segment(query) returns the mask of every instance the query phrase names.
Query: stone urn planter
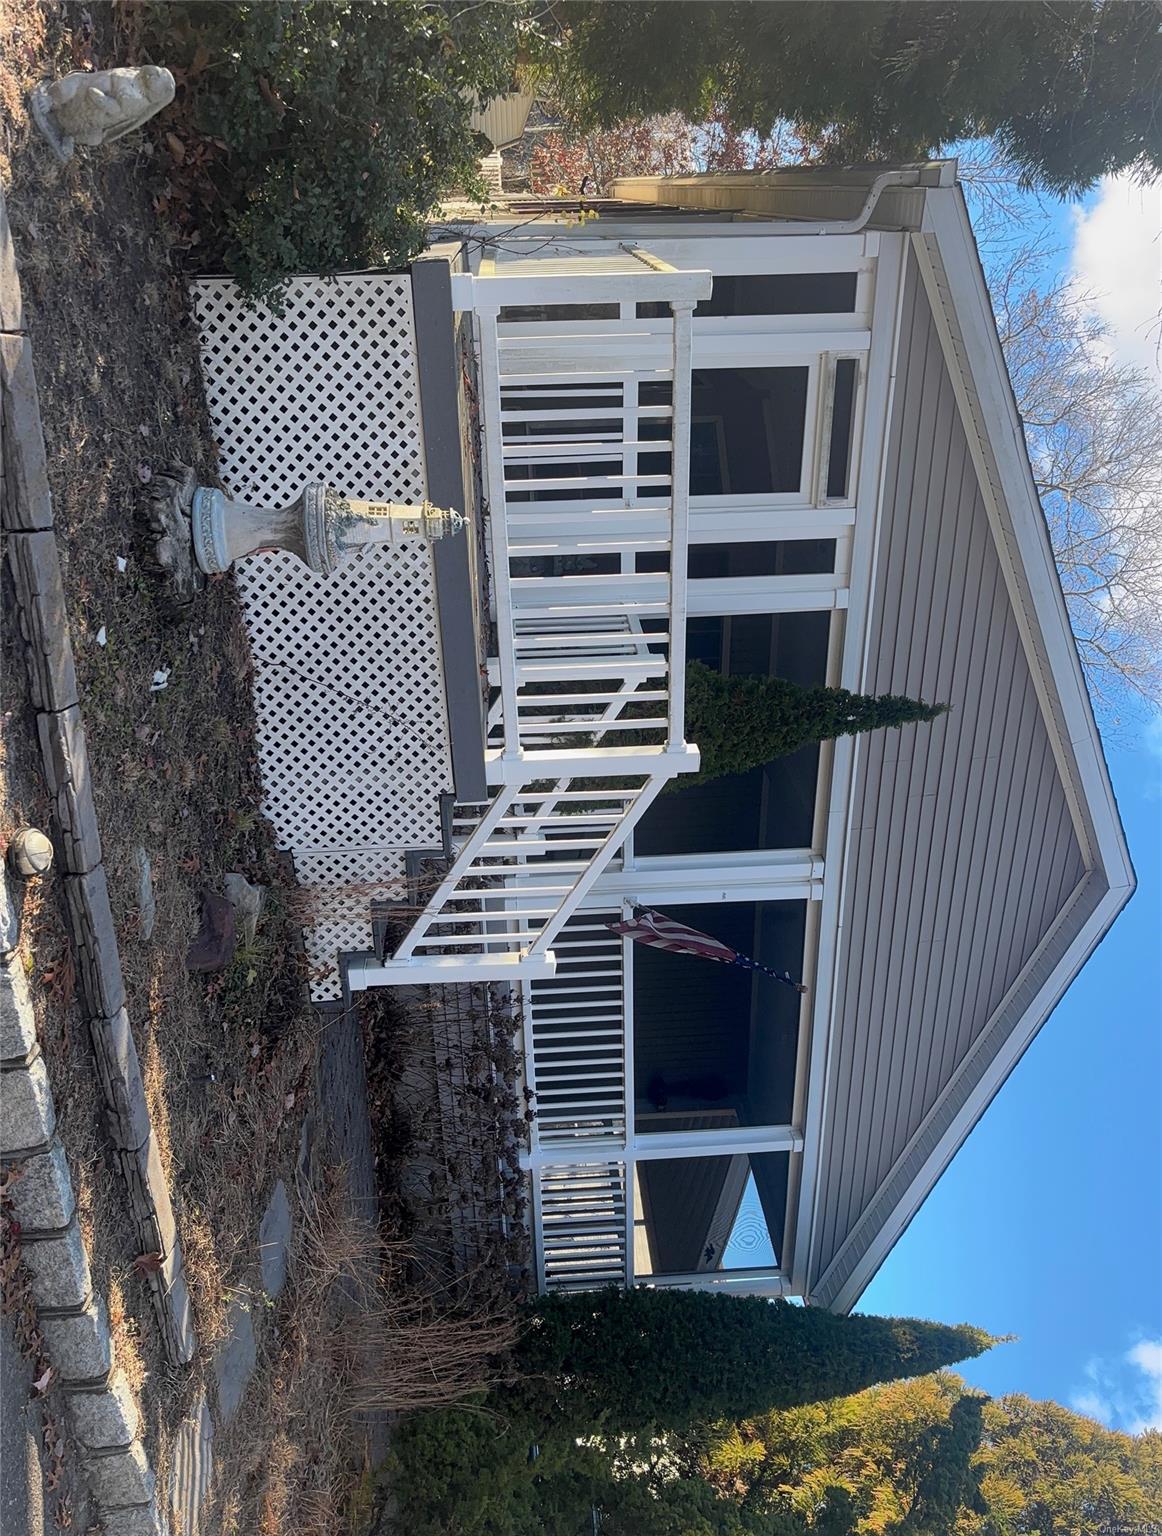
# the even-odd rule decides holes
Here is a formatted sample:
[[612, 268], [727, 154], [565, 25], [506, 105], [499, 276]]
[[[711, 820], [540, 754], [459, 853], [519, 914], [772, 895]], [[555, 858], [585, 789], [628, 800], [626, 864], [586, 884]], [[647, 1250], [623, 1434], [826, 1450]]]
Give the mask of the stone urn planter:
[[178, 604], [187, 603], [209, 576], [225, 573], [238, 560], [260, 552], [280, 550], [293, 554], [316, 574], [330, 575], [361, 549], [370, 545], [427, 542], [457, 534], [466, 523], [460, 512], [438, 508], [429, 502], [406, 504], [348, 498], [325, 484], [309, 484], [295, 502], [280, 508], [264, 508], [228, 498], [221, 490], [198, 485], [193, 469], [176, 463], [151, 479], [146, 496], [146, 515], [153, 533], [156, 563], [169, 579]]
[[458, 532], [465, 522], [460, 513], [436, 507], [429, 502], [406, 504], [350, 499], [324, 484], [311, 484], [288, 506], [272, 510], [229, 499], [219, 490], [198, 486], [194, 492], [191, 513], [193, 545], [198, 566], [207, 576], [227, 571], [235, 561], [264, 550], [284, 550], [297, 556], [309, 569], [324, 576], [332, 573], [356, 552], [369, 545], [433, 541]]

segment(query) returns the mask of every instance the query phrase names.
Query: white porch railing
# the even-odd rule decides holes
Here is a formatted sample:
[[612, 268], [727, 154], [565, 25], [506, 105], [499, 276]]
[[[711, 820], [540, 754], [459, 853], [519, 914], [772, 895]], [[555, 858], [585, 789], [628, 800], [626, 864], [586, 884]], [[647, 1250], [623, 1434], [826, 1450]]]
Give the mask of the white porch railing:
[[624, 1145], [628, 1124], [628, 1095], [632, 1090], [632, 1059], [628, 1053], [627, 1020], [630, 1002], [625, 993], [622, 939], [607, 927], [621, 918], [621, 911], [584, 913], [562, 928], [555, 943], [557, 966], [553, 977], [531, 983], [525, 1001], [525, 1077], [537, 1103], [536, 1144], [548, 1152], [608, 1138]]
[[[669, 778], [698, 768], [698, 751], [684, 742], [687, 504], [691, 401], [691, 317], [695, 302], [710, 293], [710, 273], [677, 271], [640, 250], [612, 246], [605, 254], [575, 258], [549, 254], [484, 261], [479, 276], [454, 278], [457, 306], [475, 311], [497, 650], [491, 672], [496, 689], [487, 766], [493, 797], [462, 840], [450, 870], [387, 963], [367, 978], [387, 982], [551, 974], [553, 941]], [[672, 306], [672, 344], [665, 359], [658, 355], [656, 330], [635, 320], [641, 301]], [[645, 551], [668, 554], [668, 575], [639, 575], [636, 556]], [[529, 563], [564, 558], [576, 574], [528, 576]]]

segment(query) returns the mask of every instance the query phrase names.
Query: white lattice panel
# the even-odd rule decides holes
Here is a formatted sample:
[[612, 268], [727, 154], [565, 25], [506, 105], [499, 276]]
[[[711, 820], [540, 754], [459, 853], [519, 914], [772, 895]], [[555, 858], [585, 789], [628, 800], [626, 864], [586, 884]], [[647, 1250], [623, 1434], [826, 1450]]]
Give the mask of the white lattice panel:
[[370, 902], [380, 898], [400, 898], [406, 893], [406, 873], [404, 855], [397, 851], [378, 849], [359, 850], [343, 849], [296, 854], [295, 865], [300, 889], [306, 893], [309, 919], [304, 928], [304, 944], [311, 971], [311, 994], [318, 1002], [340, 997], [342, 991], [335, 959], [340, 952], [371, 949], [372, 936], [368, 916]]
[[[370, 904], [373, 897], [399, 894], [406, 848], [435, 846], [440, 842], [439, 797], [452, 783], [432, 560], [424, 545], [367, 551], [329, 578], [315, 576], [288, 554], [262, 555], [241, 564], [236, 573], [255, 662], [255, 706], [265, 808], [281, 846], [291, 851], [312, 919], [304, 935], [317, 1000], [339, 996], [337, 954], [371, 947]], [[354, 496], [412, 502], [427, 495], [409, 277], [376, 275], [293, 281], [283, 317], [244, 309], [232, 282], [208, 279], [194, 285], [208, 406], [220, 454], [222, 484], [231, 496], [275, 505], [295, 499], [306, 482], [323, 480]]]
[[296, 498], [306, 480], [325, 481], [347, 494], [371, 499], [420, 500], [426, 493], [410, 279], [407, 275], [369, 275], [328, 279], [302, 277], [290, 283], [283, 316], [244, 308], [232, 281], [212, 278], [194, 284], [207, 402], [219, 448], [222, 485], [231, 496], [278, 503]]
[[265, 807], [282, 846], [299, 849], [431, 846], [439, 841], [439, 795], [451, 787], [444, 694], [430, 550], [420, 544], [392, 550], [381, 547], [363, 553], [330, 578], [313, 576], [288, 554], [253, 557], [237, 573], [255, 662], [255, 696]]

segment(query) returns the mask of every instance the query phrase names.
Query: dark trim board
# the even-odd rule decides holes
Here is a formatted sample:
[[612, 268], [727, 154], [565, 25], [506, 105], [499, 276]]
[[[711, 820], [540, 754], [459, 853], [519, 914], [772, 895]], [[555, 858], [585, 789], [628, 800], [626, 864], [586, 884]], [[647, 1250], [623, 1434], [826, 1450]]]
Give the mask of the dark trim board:
[[[465, 472], [460, 407], [460, 370], [451, 287], [451, 272], [466, 269], [459, 244], [435, 246], [412, 263], [411, 278], [422, 422], [429, 499], [438, 506], [452, 508], [470, 517], [473, 499]], [[453, 778], [458, 801], [479, 802], [488, 799], [484, 760], [485, 726], [473, 602], [473, 581], [469, 541], [474, 535], [470, 522], [457, 536], [434, 543], [434, 564]]]

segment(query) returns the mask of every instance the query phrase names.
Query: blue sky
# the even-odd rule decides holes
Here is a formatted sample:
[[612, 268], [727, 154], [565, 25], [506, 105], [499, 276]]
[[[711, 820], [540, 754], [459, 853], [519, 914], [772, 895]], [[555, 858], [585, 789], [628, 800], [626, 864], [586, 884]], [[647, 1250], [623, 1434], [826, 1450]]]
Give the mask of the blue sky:
[[[1017, 1391], [1058, 1400], [1122, 1429], [1162, 1428], [1162, 720], [1154, 718], [1107, 742], [1107, 756], [1140, 885], [1136, 895], [1030, 1048], [865, 1294], [859, 1310], [970, 1322], [1019, 1339], [964, 1367], [963, 1375], [990, 1393]], [[1039, 216], [1066, 267], [1103, 295], [1098, 307], [1111, 328], [1120, 357], [1157, 368], [1145, 331], [1158, 306], [1162, 188], [1127, 202], [1124, 188], [1105, 186], [1078, 208], [1050, 208]]]

